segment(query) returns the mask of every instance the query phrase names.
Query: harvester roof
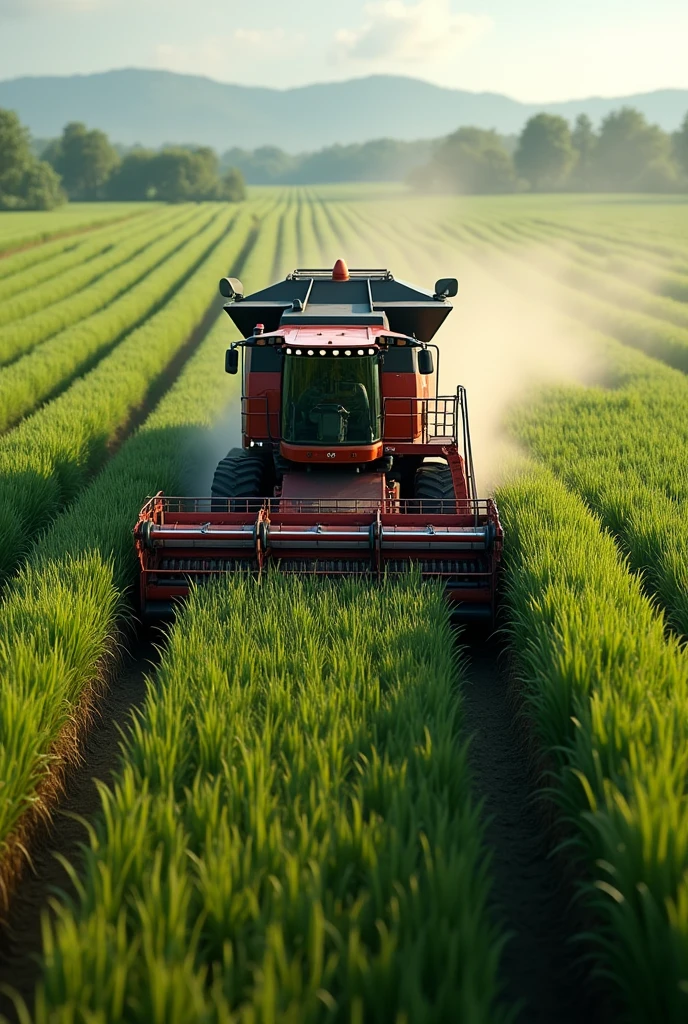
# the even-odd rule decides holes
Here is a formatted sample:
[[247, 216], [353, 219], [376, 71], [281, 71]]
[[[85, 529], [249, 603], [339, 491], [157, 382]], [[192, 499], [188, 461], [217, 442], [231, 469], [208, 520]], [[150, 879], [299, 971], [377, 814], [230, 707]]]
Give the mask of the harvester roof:
[[288, 327], [305, 326], [343, 326], [376, 327], [414, 337], [423, 342], [431, 340], [451, 310], [445, 294], [432, 293], [396, 280], [387, 269], [359, 269], [347, 271], [347, 277], [334, 278], [331, 270], [298, 269], [285, 279], [244, 298], [237, 287], [240, 282], [232, 282], [232, 300], [224, 307], [244, 338], [251, 336], [257, 323], [263, 324], [265, 333]]

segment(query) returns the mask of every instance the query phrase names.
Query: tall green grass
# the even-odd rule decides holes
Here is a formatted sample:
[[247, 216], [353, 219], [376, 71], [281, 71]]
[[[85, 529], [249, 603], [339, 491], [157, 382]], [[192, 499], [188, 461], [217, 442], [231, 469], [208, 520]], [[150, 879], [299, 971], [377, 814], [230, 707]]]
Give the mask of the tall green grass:
[[567, 823], [571, 838], [565, 850], [585, 869], [584, 895], [596, 921], [593, 933], [585, 938], [593, 946], [598, 972], [615, 987], [624, 1020], [645, 1024], [657, 1021], [679, 1024], [688, 1016], [688, 803], [685, 787], [688, 752], [688, 657], [675, 640], [666, 640], [664, 623], [643, 595], [639, 580], [629, 573], [611, 537], [600, 532], [600, 524], [570, 492], [544, 469], [528, 468], [497, 491], [506, 536], [508, 630], [516, 655], [527, 711], [550, 765], [549, 788]]
[[[226, 232], [233, 215], [221, 208], [190, 228], [187, 224], [149, 248], [144, 265], [137, 266], [142, 277], [117, 300], [72, 328], [61, 332], [0, 372], [0, 430], [8, 428], [32, 411], [39, 403], [57, 394], [78, 374], [87, 370], [119, 340], [161, 306], [198, 266]], [[89, 290], [98, 291], [105, 281], [100, 281]], [[139, 263], [135, 258], [130, 266], [134, 268]], [[116, 270], [109, 276], [116, 277], [120, 271]]]
[[502, 243], [495, 237], [491, 227], [482, 228], [472, 225], [477, 241], [472, 253], [482, 259], [492, 273], [500, 266], [505, 277], [514, 277], [529, 282], [528, 287], [532, 295], [538, 295], [538, 301], [556, 309], [558, 313], [566, 314], [595, 330], [601, 331], [683, 372], [688, 374], [688, 329], [631, 308], [620, 308], [558, 280], [550, 272], [550, 265], [556, 266], [556, 258], [548, 259], [545, 254], [540, 262], [532, 258], [521, 246]]
[[56, 925], [45, 929], [45, 969], [33, 1019], [39, 1024], [58, 1019], [146, 1022], [255, 1021], [499, 1022], [509, 1016], [497, 1006], [497, 972], [503, 943], [488, 914], [489, 868], [478, 810], [471, 798], [449, 613], [439, 588], [428, 589], [417, 581], [381, 587], [288, 579], [275, 574], [261, 581], [239, 578], [196, 591], [174, 626], [144, 709], [125, 744], [123, 764], [113, 789], [101, 788], [103, 813], [93, 827], [77, 903], [59, 910]]
[[668, 621], [676, 631], [688, 637], [688, 494], [688, 382], [684, 375], [622, 348], [605, 345], [610, 370], [615, 374], [615, 389], [575, 386], [548, 388], [535, 401], [514, 411], [509, 418], [510, 433], [584, 499], [619, 541], [633, 569], [640, 573], [646, 590], [656, 596], [666, 610]]
[[[37, 541], [15, 578], [9, 582], [0, 609], [0, 786], [0, 886], [11, 887], [16, 878], [17, 834], [29, 812], [42, 815], [50, 810], [41, 787], [76, 754], [63, 740], [82, 716], [82, 699], [102, 674], [104, 662], [116, 655], [122, 621], [123, 602], [138, 574], [131, 532], [143, 500], [160, 488], [169, 493], [183, 493], [188, 476], [197, 469], [200, 447], [217, 418], [236, 395], [235, 382], [223, 373], [222, 352], [230, 331], [226, 316], [206, 339], [164, 399], [91, 484]], [[244, 270], [247, 285], [256, 288], [266, 283], [274, 254], [259, 244], [275, 217], [267, 217]], [[37, 645], [30, 623], [43, 622], [48, 644]], [[13, 753], [21, 746], [21, 762]]]
[[150, 242], [152, 230], [159, 235], [170, 230], [176, 225], [189, 219], [189, 210], [165, 209], [152, 211], [152, 215], [137, 219], [134, 223], [126, 222], [97, 233], [95, 237], [86, 236], [86, 240], [60, 258], [50, 262], [48, 267], [42, 264], [25, 272], [0, 281], [0, 326], [21, 320], [39, 310], [46, 311], [53, 303], [63, 302], [71, 295], [88, 287], [106, 274], [131, 259], [135, 253]]
[[[201, 228], [209, 223], [215, 211], [207, 206], [204, 210], [182, 211], [181, 220], [172, 231], [160, 233], [152, 225], [144, 224], [141, 231], [132, 230], [131, 237], [121, 243], [120, 254], [125, 261], [92, 286], [54, 303], [46, 309], [40, 309], [16, 324], [6, 324], [0, 328], [0, 363], [11, 363], [34, 348], [90, 317], [122, 296]], [[0, 380], [5, 378], [6, 369], [0, 372]]]
[[[50, 212], [0, 212], [0, 254], [9, 254], [6, 258], [13, 261], [21, 255], [24, 266], [35, 259], [43, 258], [40, 252], [42, 244], [54, 239], [67, 240], [77, 233], [91, 230], [113, 222], [145, 213], [152, 205], [147, 203], [111, 203], [96, 202], [69, 204]], [[25, 246], [36, 246], [31, 255], [27, 252], [14, 252]], [[4, 271], [4, 262], [0, 268], [0, 276]], [[7, 266], [8, 274], [14, 264]]]
[[556, 238], [545, 238], [524, 234], [520, 224], [500, 225], [499, 235], [509, 244], [522, 250], [524, 243], [528, 244], [527, 254], [529, 261], [557, 280], [595, 298], [627, 311], [637, 311], [659, 321], [666, 321], [682, 328], [688, 328], [688, 304], [666, 296], [654, 294], [653, 286], [659, 274], [648, 269], [646, 281], [623, 280], [609, 271], [601, 259], [591, 266], [590, 256], [584, 257], [572, 247]]
[[238, 267], [236, 262], [249, 236], [251, 221], [248, 209], [232, 222], [231, 230], [219, 238], [216, 245], [165, 305], [128, 336], [88, 374], [77, 379], [70, 388], [0, 440], [0, 576], [12, 572], [38, 530], [44, 530], [62, 507], [74, 498], [108, 457], [110, 446], [120, 432], [127, 429], [128, 421], [147, 400], [152, 387], [193, 333], [201, 325], [212, 304], [219, 313], [220, 301], [216, 296], [215, 279]]
[[[5, 300], [24, 290], [37, 287], [73, 266], [77, 266], [92, 255], [105, 251], [123, 230], [131, 230], [134, 225], [126, 218], [120, 222], [109, 223], [102, 227], [80, 235], [72, 236], [47, 243], [40, 247], [40, 260], [35, 249], [26, 250], [11, 257], [6, 257], [0, 261], [0, 300]], [[141, 216], [150, 221], [169, 215], [166, 208], [151, 206]]]

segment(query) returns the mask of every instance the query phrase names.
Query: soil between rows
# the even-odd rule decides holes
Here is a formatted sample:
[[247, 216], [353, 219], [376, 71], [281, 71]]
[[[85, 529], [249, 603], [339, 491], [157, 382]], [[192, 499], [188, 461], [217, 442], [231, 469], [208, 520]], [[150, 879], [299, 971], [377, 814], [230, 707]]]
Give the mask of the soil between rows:
[[[469, 646], [463, 691], [462, 717], [466, 734], [471, 737], [469, 759], [476, 798], [483, 799], [486, 823], [485, 838], [491, 853], [491, 873], [493, 880], [493, 903], [498, 920], [511, 935], [502, 957], [501, 972], [504, 1005], [520, 1005], [518, 1024], [595, 1024], [603, 1019], [603, 1008], [596, 1004], [596, 990], [581, 962], [581, 946], [571, 940], [579, 925], [572, 907], [574, 893], [553, 853], [553, 841], [542, 803], [542, 792], [534, 777], [523, 724], [519, 724], [519, 716], [506, 658], [494, 639]], [[605, 1024], [611, 1024], [612, 1018], [604, 1012]]]
[[[13, 897], [7, 923], [0, 933], [0, 986], [9, 986], [21, 995], [30, 1008], [33, 1004], [33, 994], [40, 972], [38, 958], [41, 951], [41, 919], [56, 888], [73, 895], [73, 888], [66, 872], [55, 856], [55, 850], [78, 868], [81, 859], [80, 846], [88, 840], [84, 825], [69, 815], [90, 819], [99, 811], [100, 805], [95, 779], [107, 782], [119, 763], [121, 730], [126, 725], [132, 709], [141, 706], [145, 697], [145, 677], [157, 660], [156, 648], [150, 640], [138, 640], [132, 644], [130, 653], [99, 705], [99, 714], [88, 731], [83, 743], [83, 762], [68, 774], [65, 792], [54, 811], [52, 822], [31, 846], [32, 868], [28, 868]], [[0, 1018], [15, 1024], [18, 1020], [13, 1001], [6, 995], [0, 992]]]

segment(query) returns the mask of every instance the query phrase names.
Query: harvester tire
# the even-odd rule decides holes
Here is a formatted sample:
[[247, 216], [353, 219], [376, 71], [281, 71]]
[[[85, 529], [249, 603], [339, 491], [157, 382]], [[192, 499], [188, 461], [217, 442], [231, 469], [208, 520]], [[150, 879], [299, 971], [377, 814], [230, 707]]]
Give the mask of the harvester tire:
[[[262, 498], [268, 494], [269, 482], [268, 462], [262, 450], [234, 448], [219, 462], [215, 472], [211, 489], [213, 511], [258, 511], [262, 502], [246, 502], [250, 498]], [[234, 501], [230, 499], [242, 499]]]
[[438, 463], [422, 464], [416, 473], [414, 484], [414, 497], [419, 500], [414, 503], [418, 514], [427, 514], [434, 515], [455, 513], [456, 509], [454, 485], [449, 466]]

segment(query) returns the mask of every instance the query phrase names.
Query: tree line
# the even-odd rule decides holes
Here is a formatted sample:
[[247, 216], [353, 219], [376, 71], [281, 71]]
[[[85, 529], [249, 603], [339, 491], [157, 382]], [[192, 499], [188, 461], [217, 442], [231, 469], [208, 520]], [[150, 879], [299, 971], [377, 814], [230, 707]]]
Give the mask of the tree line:
[[245, 197], [244, 178], [252, 184], [308, 184], [350, 181], [405, 181], [421, 192], [500, 193], [519, 191], [679, 192], [688, 190], [688, 113], [677, 133], [668, 134], [633, 108], [624, 107], [607, 115], [597, 131], [586, 114], [579, 116], [572, 128], [563, 117], [543, 113], [530, 118], [517, 138], [501, 137], [497, 132], [464, 126], [444, 139], [409, 142], [384, 138], [357, 145], [327, 147], [315, 153], [293, 155], [268, 145], [249, 152], [234, 147], [220, 159], [210, 147], [168, 146], [156, 151], [137, 146], [125, 151], [113, 145], [104, 132], [74, 122], [67, 125], [60, 138], [32, 146], [30, 135], [14, 113], [0, 109], [0, 209], [48, 209], [66, 200], [239, 201]]
[[239, 169], [249, 184], [264, 185], [306, 185], [345, 182], [385, 182], [404, 181], [412, 170], [430, 159], [438, 140], [408, 141], [384, 138], [358, 144], [332, 145], [315, 152], [291, 154], [275, 146], [261, 146], [252, 151], [235, 147], [224, 153], [221, 160], [223, 166], [233, 166]]
[[588, 116], [580, 114], [572, 128], [563, 117], [543, 113], [531, 117], [525, 125], [512, 153], [495, 132], [472, 128], [461, 128], [440, 142], [428, 162], [410, 172], [408, 182], [420, 191], [451, 191], [465, 193], [503, 193], [516, 191], [675, 192], [688, 190], [688, 113], [677, 133], [671, 135], [647, 121], [643, 114], [631, 107], [624, 107], [607, 115], [597, 132]]
[[217, 200], [235, 202], [245, 199], [245, 185], [241, 172], [231, 167], [222, 169], [217, 154], [209, 147], [168, 146], [156, 151], [137, 147], [122, 155], [112, 144], [105, 133], [76, 122], [67, 124], [60, 138], [50, 141], [37, 157], [33, 150], [29, 133], [14, 112], [0, 109], [0, 209], [50, 209], [69, 199], [79, 201], [116, 200], [155, 200], [171, 202]]

